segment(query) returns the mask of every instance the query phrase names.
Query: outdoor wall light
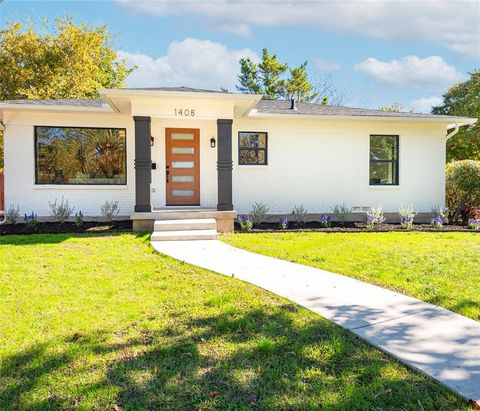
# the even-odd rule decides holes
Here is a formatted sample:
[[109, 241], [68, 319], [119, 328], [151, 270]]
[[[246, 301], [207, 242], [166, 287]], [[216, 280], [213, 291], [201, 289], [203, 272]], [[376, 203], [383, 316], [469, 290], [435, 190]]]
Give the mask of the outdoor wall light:
[[150, 139], [151, 139], [151, 145], [153, 148], [154, 144], [154, 138], [152, 135]]
[[213, 136], [210, 140], [210, 144], [211, 148], [215, 148], [216, 146], [216, 141], [214, 137]]

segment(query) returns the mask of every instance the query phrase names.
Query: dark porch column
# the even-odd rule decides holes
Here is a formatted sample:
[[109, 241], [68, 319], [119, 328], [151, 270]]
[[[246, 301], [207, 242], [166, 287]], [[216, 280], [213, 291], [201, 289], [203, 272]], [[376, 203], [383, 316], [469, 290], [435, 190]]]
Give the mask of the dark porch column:
[[134, 162], [135, 168], [135, 187], [136, 194], [134, 212], [151, 212], [150, 192], [151, 176], [151, 117], [135, 116], [133, 117], [135, 124], [135, 158]]
[[233, 210], [232, 195], [232, 127], [233, 119], [217, 119], [217, 167], [218, 189], [218, 201], [217, 210], [224, 211]]

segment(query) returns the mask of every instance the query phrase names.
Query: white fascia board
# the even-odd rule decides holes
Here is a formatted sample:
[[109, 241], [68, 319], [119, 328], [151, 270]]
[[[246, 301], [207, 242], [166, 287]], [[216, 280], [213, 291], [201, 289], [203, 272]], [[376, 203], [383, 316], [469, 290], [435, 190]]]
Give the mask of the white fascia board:
[[201, 92], [174, 91], [152, 90], [139, 90], [117, 89], [97, 89], [98, 92], [101, 97], [144, 97], [173, 97], [180, 98], [184, 97], [193, 98], [203, 98], [225, 100], [247, 101], [252, 100], [257, 102], [262, 99], [262, 95], [252, 94], [231, 93]]
[[114, 113], [114, 110], [109, 106], [96, 107], [78, 106], [59, 105], [55, 105], [47, 104], [49, 105], [31, 104], [20, 104], [4, 103], [0, 103], [0, 111], [38, 111], [61, 112], [95, 112], [110, 113]]
[[250, 119], [268, 120], [274, 118], [279, 118], [292, 120], [296, 119], [303, 120], [309, 119], [314, 120], [349, 120], [372, 121], [395, 122], [430, 122], [447, 124], [449, 128], [454, 127], [457, 122], [461, 126], [468, 125], [472, 125], [476, 123], [477, 119], [464, 117], [448, 117], [444, 118], [440, 117], [406, 117], [381, 116], [355, 115], [350, 116], [346, 115], [321, 115], [289, 114], [267, 113], [259, 113], [255, 110], [251, 110], [249, 114], [244, 117]]

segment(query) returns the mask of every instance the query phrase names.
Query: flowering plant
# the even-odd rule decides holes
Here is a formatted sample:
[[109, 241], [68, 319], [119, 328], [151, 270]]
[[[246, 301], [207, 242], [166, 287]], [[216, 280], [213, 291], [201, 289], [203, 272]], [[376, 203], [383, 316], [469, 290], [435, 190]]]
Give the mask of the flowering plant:
[[472, 229], [473, 230], [480, 230], [480, 218], [470, 218], [468, 221], [468, 228]]
[[413, 206], [409, 207], [404, 209], [399, 209], [400, 223], [401, 227], [405, 229], [409, 229], [413, 227], [414, 218], [418, 214], [414, 211]]
[[324, 228], [330, 228], [331, 226], [331, 218], [329, 215], [325, 215], [325, 214], [321, 216], [319, 221], [321, 226]]
[[80, 210], [79, 212], [75, 214], [75, 225], [78, 227], [82, 226], [84, 222], [83, 219], [83, 214]]
[[246, 231], [251, 231], [253, 227], [253, 223], [252, 218], [251, 216], [240, 216], [238, 219], [239, 224], [241, 229], [241, 231], [248, 232]]
[[442, 228], [446, 221], [445, 220], [442, 216], [436, 216], [431, 219], [431, 226], [438, 229], [441, 228]]
[[380, 205], [376, 208], [374, 207], [369, 210], [366, 215], [366, 226], [368, 229], [372, 229], [377, 225], [382, 224], [385, 220], [385, 219], [383, 211], [383, 207]]
[[32, 211], [33, 212], [29, 215], [25, 214], [24, 216], [25, 224], [27, 228], [31, 229], [35, 228], [38, 224], [38, 222], [37, 215]]
[[280, 220], [279, 224], [279, 228], [282, 230], [283, 230], [287, 229], [289, 224], [288, 219], [287, 217], [282, 217]]

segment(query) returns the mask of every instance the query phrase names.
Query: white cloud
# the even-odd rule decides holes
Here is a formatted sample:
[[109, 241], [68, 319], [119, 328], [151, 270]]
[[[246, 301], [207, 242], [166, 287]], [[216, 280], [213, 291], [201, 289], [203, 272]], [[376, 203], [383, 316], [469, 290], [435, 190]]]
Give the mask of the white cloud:
[[340, 70], [341, 66], [339, 63], [323, 59], [318, 58], [314, 60], [314, 65], [316, 69], [322, 72], [331, 72]]
[[358, 34], [388, 40], [427, 42], [442, 45], [457, 53], [474, 57], [480, 55], [480, 2], [476, 0], [451, 0], [381, 1], [358, 0], [344, 1], [289, 1], [267, 0], [261, 2], [249, 0], [210, 0], [198, 1], [194, 0], [176, 1], [116, 0], [122, 4], [133, 9], [137, 12], [143, 12], [159, 16], [168, 16], [191, 15], [200, 17], [204, 23], [211, 27], [244, 36], [250, 36], [253, 26], [264, 27], [313, 27], [326, 31]]
[[155, 59], [145, 54], [120, 51], [119, 56], [125, 58], [129, 64], [139, 66], [128, 78], [127, 85], [131, 87], [179, 86], [185, 86], [218, 90], [222, 87], [234, 90], [239, 70], [239, 58], [244, 57], [250, 57], [255, 61], [259, 58], [251, 49], [231, 50], [221, 43], [191, 38], [186, 38], [185, 40], [172, 42], [168, 47], [166, 55]]
[[427, 97], [418, 99], [411, 102], [411, 107], [412, 111], [422, 113], [430, 113], [433, 106], [437, 106], [441, 104], [443, 100], [439, 97], [434, 96], [432, 97]]
[[463, 75], [452, 66], [447, 64], [440, 56], [430, 56], [422, 59], [416, 56], [406, 56], [399, 60], [392, 60], [387, 62], [381, 61], [371, 57], [355, 65], [356, 70], [372, 77], [377, 83], [390, 86], [415, 86], [427, 89], [436, 90], [441, 90], [463, 79]]

